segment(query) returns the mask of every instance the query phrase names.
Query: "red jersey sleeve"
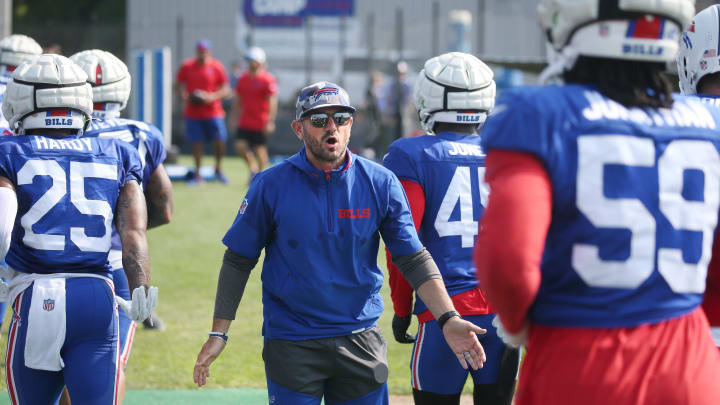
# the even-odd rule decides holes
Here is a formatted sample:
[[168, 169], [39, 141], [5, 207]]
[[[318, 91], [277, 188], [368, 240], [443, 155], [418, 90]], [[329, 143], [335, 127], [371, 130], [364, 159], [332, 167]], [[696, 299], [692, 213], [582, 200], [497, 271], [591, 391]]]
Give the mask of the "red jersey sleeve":
[[551, 220], [552, 198], [551, 183], [543, 166], [534, 156], [522, 153], [494, 150], [489, 152], [486, 161], [486, 181], [490, 186], [489, 202], [481, 223], [475, 255], [478, 280], [493, 310], [498, 313], [506, 329], [511, 333], [519, 332], [526, 321], [526, 314], [538, 291], [541, 279], [540, 264], [548, 228]]
[[708, 267], [707, 282], [705, 294], [702, 307], [706, 315], [711, 326], [716, 327], [720, 327], [720, 240], [718, 236], [720, 233], [720, 227], [715, 236], [712, 252], [712, 258]]
[[[386, 256], [392, 300], [395, 314], [400, 317], [405, 317], [411, 315], [412, 311], [413, 297], [413, 290], [411, 286], [392, 262], [392, 258], [390, 252], [386, 249]], [[425, 207], [425, 198], [424, 191], [418, 183], [406, 180], [400, 180], [408, 199], [416, 231], [419, 230], [424, 215]]]

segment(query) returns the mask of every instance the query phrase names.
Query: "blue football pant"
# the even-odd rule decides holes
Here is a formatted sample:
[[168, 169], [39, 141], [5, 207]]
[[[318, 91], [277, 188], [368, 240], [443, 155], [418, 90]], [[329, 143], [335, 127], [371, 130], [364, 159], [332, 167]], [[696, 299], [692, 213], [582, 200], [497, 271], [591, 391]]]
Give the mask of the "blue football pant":
[[[119, 337], [121, 356], [121, 360], [120, 364], [123, 369], [127, 366], [128, 361], [133, 342], [136, 325], [127, 315], [123, 309], [119, 308]], [[131, 299], [130, 294], [128, 280], [123, 268], [118, 269], [114, 269], [112, 273], [113, 281], [115, 289], [115, 295], [129, 301]]]
[[475, 385], [496, 383], [498, 378], [498, 372], [505, 345], [497, 335], [496, 330], [491, 324], [494, 314], [488, 315], [475, 315], [462, 318], [488, 331], [485, 335], [478, 335], [479, 340], [485, 352], [487, 360], [483, 368], [476, 370], [470, 369], [466, 370], [461, 367], [455, 355], [446, 342], [442, 332], [434, 320], [419, 325], [410, 365], [411, 373], [411, 382], [413, 389], [441, 394], [456, 394], [462, 391], [469, 373], [472, 377]]
[[[268, 379], [267, 378], [269, 405], [320, 405], [322, 398], [290, 390], [279, 385]], [[324, 403], [327, 405], [389, 405], [387, 383], [379, 388], [367, 394], [362, 397], [346, 401], [336, 402], [326, 398]]]
[[[68, 278], [66, 282], [66, 336], [61, 351], [64, 367], [61, 371], [46, 371], [27, 368], [24, 363], [25, 342], [27, 333], [29, 308], [32, 301], [32, 285], [19, 295], [13, 304], [13, 316], [10, 326], [6, 359], [6, 374], [8, 390], [12, 405], [28, 405], [51, 404], [58, 400], [64, 385], [67, 385], [73, 405], [112, 405], [116, 403], [119, 355], [118, 336], [118, 319], [113, 290], [109, 282], [98, 278]], [[42, 300], [38, 299], [32, 305], [42, 305]]]

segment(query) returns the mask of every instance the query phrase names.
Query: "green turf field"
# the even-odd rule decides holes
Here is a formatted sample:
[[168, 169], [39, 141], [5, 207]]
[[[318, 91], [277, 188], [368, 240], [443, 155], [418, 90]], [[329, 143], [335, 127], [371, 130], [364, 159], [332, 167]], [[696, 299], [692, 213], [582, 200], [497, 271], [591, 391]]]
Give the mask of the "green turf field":
[[[192, 372], [197, 353], [205, 341], [211, 325], [215, 290], [219, 268], [224, 250], [221, 239], [233, 220], [247, 189], [248, 170], [239, 158], [227, 158], [224, 162], [224, 169], [231, 181], [229, 187], [213, 181], [193, 188], [183, 183], [174, 183], [175, 210], [172, 224], [148, 231], [152, 270], [151, 276], [152, 284], [159, 287], [159, 303], [157, 311], [164, 321], [167, 328], [166, 332], [148, 331], [138, 327], [127, 370], [128, 390], [197, 389], [192, 380]], [[230, 332], [230, 340], [223, 354], [212, 366], [207, 388], [264, 388], [266, 384], [261, 356], [262, 342], [261, 330], [262, 316], [260, 277], [260, 263], [251, 277]], [[392, 307], [386, 282], [383, 291], [386, 309], [380, 320], [380, 326], [389, 345], [390, 391], [395, 394], [410, 394], [409, 360], [412, 345], [400, 345], [393, 340], [391, 331]], [[2, 355], [1, 366], [0, 390], [5, 391], [5, 359]], [[7, 313], [0, 344], [5, 347], [8, 320]], [[141, 393], [129, 393], [127, 403], [156, 403], [151, 401], [129, 401]], [[209, 391], [202, 401], [192, 403], [210, 403], [215, 391]], [[0, 392], [0, 404], [7, 403], [7, 395]], [[384, 250], [378, 259], [384, 269]], [[189, 163], [190, 159], [184, 156], [180, 163]], [[211, 157], [206, 157], [205, 164], [212, 164]], [[257, 391], [250, 390], [247, 395], [256, 395]], [[414, 322], [409, 331], [416, 331]], [[185, 393], [188, 397], [199, 398], [191, 394]], [[228, 395], [237, 391], [226, 390]]]

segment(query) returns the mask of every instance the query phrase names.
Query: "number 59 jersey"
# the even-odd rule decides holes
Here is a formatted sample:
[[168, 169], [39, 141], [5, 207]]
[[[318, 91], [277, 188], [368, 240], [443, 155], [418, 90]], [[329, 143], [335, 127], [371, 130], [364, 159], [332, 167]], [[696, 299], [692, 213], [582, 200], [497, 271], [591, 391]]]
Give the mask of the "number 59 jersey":
[[142, 181], [142, 169], [138, 153], [128, 143], [105, 139], [72, 136], [60, 137], [32, 136], [0, 137], [0, 175], [10, 179], [16, 189], [18, 208], [9, 251], [6, 257], [7, 264], [16, 271], [31, 273], [54, 273], [73, 272], [110, 274], [106, 264], [110, 245], [113, 219], [120, 188], [129, 180]]
[[[467, 136], [449, 132], [442, 132], [434, 136], [428, 135], [412, 138], [399, 139], [391, 145], [383, 161], [384, 166], [392, 171], [399, 179], [412, 181], [420, 185], [425, 193], [425, 213], [418, 233], [421, 241], [431, 254], [438, 266], [449, 294], [453, 296], [477, 287], [472, 253], [478, 231], [478, 222], [482, 216], [488, 193], [487, 185], [483, 184], [485, 155], [480, 148], [480, 136]], [[420, 313], [428, 309], [418, 297], [414, 313]]]
[[627, 108], [587, 86], [570, 85], [532, 88], [519, 88], [503, 93], [483, 129], [483, 145], [490, 154], [494, 148], [531, 153], [544, 165], [552, 185], [553, 199], [552, 216], [541, 264], [541, 285], [528, 317], [536, 323], [553, 326], [598, 327], [630, 327], [645, 323], [655, 323], [689, 313], [701, 303], [718, 218], [720, 199], [720, 112], [695, 98], [676, 96], [672, 109]]

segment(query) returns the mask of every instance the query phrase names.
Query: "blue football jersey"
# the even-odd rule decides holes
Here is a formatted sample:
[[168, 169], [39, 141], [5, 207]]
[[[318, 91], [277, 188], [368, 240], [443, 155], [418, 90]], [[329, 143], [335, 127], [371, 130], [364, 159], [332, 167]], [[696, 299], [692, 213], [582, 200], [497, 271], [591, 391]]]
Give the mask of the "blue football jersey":
[[578, 85], [512, 89], [503, 93], [483, 129], [483, 145], [486, 150], [501, 149], [530, 153], [542, 162], [551, 181], [553, 196], [552, 216], [541, 265], [542, 279], [538, 294], [529, 314], [531, 320], [544, 325], [590, 327], [627, 327], [662, 321], [689, 313], [701, 303], [720, 204], [720, 111], [693, 97], [676, 96], [672, 109], [627, 108], [607, 98], [591, 87]]
[[[435, 136], [427, 135], [414, 138], [399, 139], [391, 145], [384, 159], [383, 165], [392, 171], [399, 179], [412, 181], [420, 185], [425, 193], [425, 213], [418, 233], [421, 241], [431, 254], [439, 268], [449, 294], [453, 296], [477, 287], [473, 257], [473, 249], [478, 232], [478, 222], [483, 214], [489, 190], [484, 182], [485, 156], [480, 146], [481, 136], [466, 136], [444, 131]], [[428, 308], [418, 297], [415, 306], [414, 313], [422, 313]]]
[[[120, 140], [128, 143], [134, 147], [138, 152], [140, 157], [143, 175], [143, 188], [144, 190], [152, 174], [162, 162], [163, 163], [166, 157], [166, 151], [164, 145], [164, 139], [162, 133], [156, 126], [140, 121], [118, 118], [113, 118], [109, 119], [93, 119], [83, 137], [96, 137]], [[120, 238], [113, 226], [112, 244], [112, 248], [119, 250], [122, 248]]]
[[85, 272], [110, 274], [106, 265], [111, 239], [111, 230], [117, 201], [121, 187], [129, 180], [143, 181], [139, 154], [128, 144], [105, 139], [78, 137], [13, 136], [0, 138], [0, 175], [10, 179], [16, 189], [18, 208], [9, 251], [6, 257], [7, 264], [16, 271], [39, 273]]
[[118, 118], [113, 118], [109, 119], [93, 119], [84, 134], [83, 137], [96, 137], [121, 140], [131, 144], [139, 153], [143, 170], [143, 189], [147, 184], [151, 175], [159, 165], [163, 163], [167, 155], [165, 150], [163, 134], [156, 126], [140, 121]]

